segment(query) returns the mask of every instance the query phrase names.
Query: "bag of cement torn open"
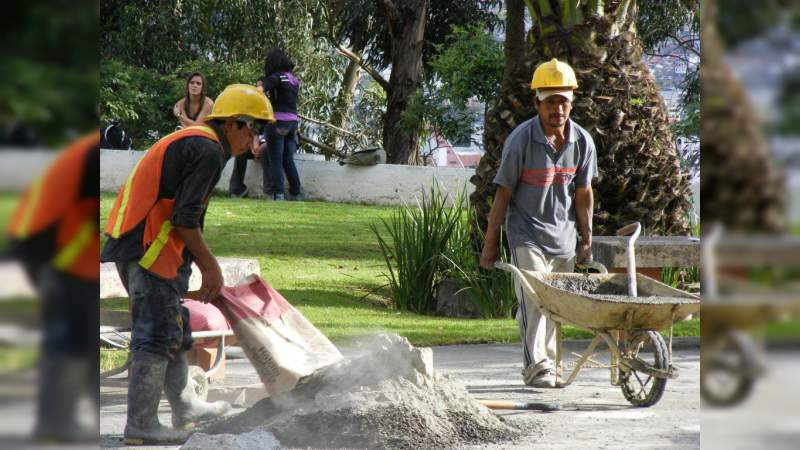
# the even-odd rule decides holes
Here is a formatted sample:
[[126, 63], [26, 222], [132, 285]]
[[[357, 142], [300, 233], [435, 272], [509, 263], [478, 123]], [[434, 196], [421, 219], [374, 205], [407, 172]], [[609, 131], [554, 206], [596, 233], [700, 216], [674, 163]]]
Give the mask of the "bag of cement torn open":
[[256, 370], [267, 391], [271, 396], [294, 389], [300, 379], [310, 375], [322, 367], [342, 361], [342, 356], [336, 347], [279, 293], [260, 277], [254, 274], [247, 277], [238, 286], [222, 288], [221, 297], [215, 302], [228, 320], [244, 352]]

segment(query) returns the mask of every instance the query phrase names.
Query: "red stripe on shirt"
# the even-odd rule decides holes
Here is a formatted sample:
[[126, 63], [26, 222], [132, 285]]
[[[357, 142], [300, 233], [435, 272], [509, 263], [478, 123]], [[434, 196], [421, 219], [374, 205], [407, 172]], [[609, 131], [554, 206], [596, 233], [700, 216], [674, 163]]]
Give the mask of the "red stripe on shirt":
[[572, 179], [576, 171], [576, 168], [560, 168], [550, 167], [552, 168], [524, 170], [520, 178], [522, 183], [534, 186], [541, 187], [547, 186], [552, 184], [563, 185], [568, 184]]

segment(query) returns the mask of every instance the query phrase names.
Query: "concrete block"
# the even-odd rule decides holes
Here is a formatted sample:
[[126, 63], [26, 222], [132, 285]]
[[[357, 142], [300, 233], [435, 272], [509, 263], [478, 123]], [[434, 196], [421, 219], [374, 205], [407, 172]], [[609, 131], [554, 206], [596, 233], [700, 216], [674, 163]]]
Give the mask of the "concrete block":
[[[226, 285], [234, 285], [250, 274], [260, 274], [260, 266], [257, 260], [240, 258], [232, 258], [220, 257], [218, 261], [222, 270], [223, 277]], [[100, 298], [128, 297], [128, 296], [119, 278], [115, 265], [112, 263], [102, 263], [100, 269]], [[192, 266], [192, 274], [189, 283], [189, 290], [196, 290], [200, 288], [202, 279], [199, 268], [194, 263]]]
[[[652, 268], [671, 267], [685, 267], [698, 266], [700, 261], [700, 243], [699, 239], [682, 236], [643, 236], [638, 238], [634, 246], [636, 266]], [[628, 238], [612, 236], [595, 236], [592, 240], [592, 251], [594, 259], [604, 264], [609, 268], [620, 267], [627, 267], [626, 244]]]

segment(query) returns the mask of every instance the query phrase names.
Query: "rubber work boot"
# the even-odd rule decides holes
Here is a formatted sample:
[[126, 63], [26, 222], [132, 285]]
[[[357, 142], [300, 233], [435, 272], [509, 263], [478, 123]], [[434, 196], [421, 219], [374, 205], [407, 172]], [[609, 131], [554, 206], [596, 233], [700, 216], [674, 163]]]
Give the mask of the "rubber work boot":
[[124, 432], [125, 444], [130, 445], [182, 444], [188, 439], [190, 433], [183, 430], [173, 430], [165, 427], [160, 424], [157, 416], [157, 412], [167, 370], [168, 358], [147, 352], [136, 352], [133, 357], [130, 369], [128, 395], [128, 409], [127, 422]]
[[174, 429], [191, 429], [195, 423], [220, 417], [231, 409], [231, 405], [227, 401], [205, 402], [199, 398], [188, 376], [188, 364], [185, 350], [177, 353], [174, 359], [168, 363], [165, 384], [165, 392], [172, 409], [172, 424]]
[[67, 444], [82, 443], [97, 443], [99, 438], [99, 423], [95, 422], [93, 427], [82, 424], [77, 420], [77, 406], [82, 396], [89, 395], [94, 402], [95, 396], [91, 386], [92, 376], [99, 376], [88, 358], [59, 354], [45, 353], [39, 361], [39, 389], [37, 411], [37, 422], [32, 438], [39, 443]]

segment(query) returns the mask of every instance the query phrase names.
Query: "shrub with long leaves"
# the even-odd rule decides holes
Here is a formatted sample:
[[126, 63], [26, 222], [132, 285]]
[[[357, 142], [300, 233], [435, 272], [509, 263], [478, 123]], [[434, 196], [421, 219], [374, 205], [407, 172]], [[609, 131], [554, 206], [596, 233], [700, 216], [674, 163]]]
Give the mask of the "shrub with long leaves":
[[456, 196], [452, 207], [448, 206], [449, 194], [443, 192], [435, 183], [416, 205], [405, 205], [397, 210], [389, 220], [382, 220], [382, 227], [389, 237], [382, 236], [378, 226], [372, 225], [371, 228], [375, 234], [387, 266], [387, 272], [383, 274], [386, 278], [396, 304], [399, 309], [425, 314], [434, 311], [436, 304], [435, 287], [442, 277], [447, 263], [445, 257], [453, 231], [458, 227], [463, 211], [463, 195]]
[[[516, 301], [513, 282], [510, 273], [496, 269], [486, 270], [480, 267], [480, 252], [475, 247], [472, 237], [477, 232], [480, 236], [479, 242], [484, 242], [484, 232], [479, 228], [474, 208], [466, 207], [461, 215], [461, 220], [452, 235], [447, 255], [447, 259], [450, 264], [447, 277], [458, 280], [462, 287], [461, 291], [467, 292], [471, 301], [478, 307], [482, 318], [508, 318]], [[505, 247], [501, 246], [501, 260], [506, 262], [510, 260]]]

